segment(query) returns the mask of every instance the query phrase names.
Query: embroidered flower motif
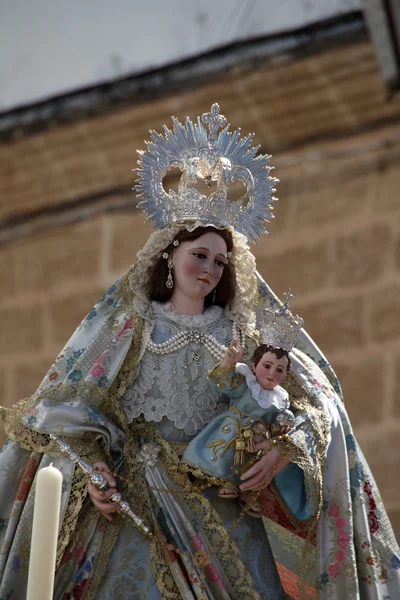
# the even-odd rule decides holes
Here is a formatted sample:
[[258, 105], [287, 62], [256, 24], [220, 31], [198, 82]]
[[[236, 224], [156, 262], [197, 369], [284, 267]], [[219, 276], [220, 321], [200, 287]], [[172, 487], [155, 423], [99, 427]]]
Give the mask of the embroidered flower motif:
[[368, 514], [368, 519], [369, 527], [371, 534], [375, 534], [378, 531], [379, 527], [379, 523], [376, 515], [374, 511], [370, 511]]
[[137, 582], [142, 580], [139, 572], [139, 577], [138, 575], [138, 569], [133, 570], [132, 575], [123, 575], [117, 578], [116, 581], [115, 586], [113, 586], [112, 596], [113, 600], [128, 600], [126, 599], [144, 600], [148, 597], [145, 591], [141, 591], [140, 586]]
[[340, 572], [339, 565], [338, 563], [334, 563], [333, 565], [329, 565], [329, 569], [328, 567], [329, 574], [333, 577], [337, 577], [338, 576]]
[[337, 518], [339, 515], [339, 509], [338, 505], [334, 504], [334, 505], [329, 506], [328, 513], [329, 517], [333, 518]]
[[387, 582], [387, 571], [386, 569], [382, 569], [381, 573], [380, 573], [379, 578], [383, 584]]
[[342, 530], [340, 530], [337, 539], [338, 546], [342, 549], [344, 549], [347, 545], [349, 541], [349, 537], [346, 531]]
[[400, 560], [398, 556], [394, 555], [393, 555], [390, 562], [391, 562], [392, 569], [393, 568], [397, 570], [400, 569]]
[[211, 581], [218, 583], [221, 588], [224, 589], [224, 585], [218, 572], [215, 566], [211, 563], [209, 563], [206, 567], [206, 572]]
[[99, 364], [95, 364], [92, 368], [90, 372], [90, 373], [92, 376], [97, 378], [102, 376], [104, 373], [104, 368]]
[[344, 559], [345, 558], [345, 554], [343, 550], [341, 549], [339, 550], [337, 550], [335, 554], [335, 558], [336, 562], [340, 564]]
[[79, 357], [83, 354], [84, 350], [85, 349], [81, 349], [79, 350], [73, 351], [67, 359], [66, 367], [67, 371], [70, 371], [73, 367]]
[[337, 516], [339, 517], [336, 520], [336, 527], [339, 529], [343, 529], [345, 527], [346, 523], [345, 519], [341, 516]]
[[89, 580], [85, 579], [75, 587], [72, 593], [73, 600], [81, 600], [83, 597], [84, 591], [88, 581]]
[[364, 484], [364, 490], [365, 492], [369, 497], [372, 493], [372, 487], [369, 481], [366, 481]]
[[48, 379], [51, 381], [53, 381], [58, 378], [59, 374], [57, 372], [53, 372], [49, 374]]
[[104, 375], [98, 380], [98, 385], [101, 387], [107, 387], [108, 381], [108, 377]]
[[318, 364], [321, 369], [325, 368], [329, 368], [330, 367], [330, 363], [324, 359], [319, 359], [318, 362]]
[[146, 403], [143, 408], [143, 413], [146, 421], [148, 422], [153, 421], [157, 422], [161, 421], [162, 417], [165, 416], [166, 412], [164, 404], [163, 399], [159, 398], [148, 398]]
[[346, 446], [348, 450], [352, 450], [355, 451], [356, 449], [356, 445], [354, 436], [351, 434], [349, 434], [345, 436], [345, 438]]
[[93, 307], [89, 313], [86, 318], [87, 320], [91, 320], [95, 317], [97, 316], [97, 312], [95, 308]]
[[132, 330], [133, 328], [133, 319], [132, 317], [128, 319], [127, 319], [124, 324], [122, 328], [118, 331], [117, 336], [117, 337], [121, 337], [127, 330]]
[[225, 587], [217, 569], [210, 561], [210, 558], [205, 550], [203, 545], [198, 534], [194, 535], [196, 536], [192, 536], [192, 540], [195, 547], [197, 551], [196, 555], [197, 562], [203, 565], [207, 574], [211, 581], [218, 583], [221, 589], [225, 589]]
[[75, 368], [75, 370], [71, 372], [68, 376], [68, 380], [76, 383], [83, 380], [83, 374], [81, 370], [76, 370]]

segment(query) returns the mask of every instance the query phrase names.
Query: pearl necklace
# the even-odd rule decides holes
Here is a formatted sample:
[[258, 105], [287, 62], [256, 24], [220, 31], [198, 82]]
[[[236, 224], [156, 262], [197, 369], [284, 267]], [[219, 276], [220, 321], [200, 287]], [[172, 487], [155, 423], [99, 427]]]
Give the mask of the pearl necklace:
[[[202, 344], [216, 360], [220, 361], [224, 357], [227, 347], [220, 343], [211, 335], [195, 330], [186, 330], [173, 336], [166, 341], [158, 344], [149, 339], [146, 348], [151, 352], [160, 355], [165, 355], [175, 351], [179, 350], [190, 343]], [[237, 332], [236, 325], [233, 324], [232, 332], [233, 338], [237, 337]], [[239, 343], [242, 344], [242, 339], [239, 339]], [[239, 338], [243, 338], [240, 334]]]

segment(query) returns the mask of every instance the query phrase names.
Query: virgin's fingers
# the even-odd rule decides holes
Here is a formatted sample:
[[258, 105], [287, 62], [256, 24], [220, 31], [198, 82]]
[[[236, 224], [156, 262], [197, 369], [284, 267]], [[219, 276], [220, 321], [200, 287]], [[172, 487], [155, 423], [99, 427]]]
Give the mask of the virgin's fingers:
[[110, 487], [116, 487], [116, 482], [111, 472], [108, 468], [106, 464], [101, 461], [99, 461], [95, 464], [94, 469], [95, 471], [102, 475], [107, 482]]
[[254, 465], [248, 470], [241, 475], [240, 479], [243, 481], [248, 479], [262, 470], [262, 465], [261, 467], [260, 463], [257, 463]]
[[256, 490], [262, 487], [267, 486], [270, 482], [270, 478], [268, 475], [266, 476], [262, 473], [257, 475], [256, 475], [239, 486], [240, 490], [244, 491], [247, 490]]
[[103, 492], [95, 487], [93, 485], [89, 484], [88, 489], [89, 495], [93, 502], [95, 500], [98, 502], [104, 502], [108, 499], [117, 491], [116, 488], [111, 488], [107, 491]]
[[93, 503], [97, 508], [101, 508], [102, 509], [106, 507], [112, 507], [113, 509], [117, 509], [116, 504], [112, 502], [107, 500], [105, 497], [99, 496], [93, 497], [95, 496], [91, 496], [91, 499]]

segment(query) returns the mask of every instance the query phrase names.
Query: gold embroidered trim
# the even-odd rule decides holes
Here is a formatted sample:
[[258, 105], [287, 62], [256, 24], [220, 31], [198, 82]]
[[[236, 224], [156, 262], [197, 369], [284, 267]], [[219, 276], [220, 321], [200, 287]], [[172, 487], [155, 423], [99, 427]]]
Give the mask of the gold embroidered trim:
[[[134, 425], [137, 431], [135, 435], [142, 439], [156, 443], [161, 449], [159, 458], [167, 474], [177, 485], [198, 523], [202, 524], [202, 528], [217, 556], [231, 585], [235, 592], [235, 597], [253, 600], [261, 600], [259, 595], [245, 566], [241, 560], [239, 551], [236, 545], [229, 536], [219, 515], [204, 496], [202, 490], [206, 487], [203, 482], [194, 480], [187, 475], [195, 472], [189, 465], [182, 463], [170, 444], [163, 439], [161, 433], [152, 425], [145, 423], [138, 423]], [[174, 596], [171, 590], [171, 576], [163, 558], [165, 551], [164, 544], [157, 536], [152, 543], [153, 572], [157, 578], [157, 584], [161, 593], [161, 597], [167, 599], [176, 598], [180, 600], [180, 596]]]
[[139, 359], [142, 344], [143, 328], [142, 320], [136, 313], [134, 316], [135, 329], [132, 342], [116, 378], [110, 389], [110, 395], [113, 399], [118, 400], [117, 404], [125, 422], [126, 422], [126, 418], [122, 410], [119, 405], [119, 400], [124, 394], [128, 385], [132, 381], [134, 370]]
[[[81, 600], [93, 600], [108, 563], [112, 550], [117, 539], [122, 523], [122, 519], [119, 515], [115, 515], [112, 521], [106, 520], [104, 533], [103, 535], [100, 552], [93, 566], [92, 574], [84, 590]], [[90, 515], [91, 518], [102, 518], [96, 516], [97, 509], [93, 506], [93, 510]]]
[[217, 387], [222, 388], [228, 386], [233, 390], [240, 386], [244, 379], [243, 375], [236, 372], [234, 366], [230, 367], [222, 367], [221, 363], [208, 372], [208, 377], [215, 380]]

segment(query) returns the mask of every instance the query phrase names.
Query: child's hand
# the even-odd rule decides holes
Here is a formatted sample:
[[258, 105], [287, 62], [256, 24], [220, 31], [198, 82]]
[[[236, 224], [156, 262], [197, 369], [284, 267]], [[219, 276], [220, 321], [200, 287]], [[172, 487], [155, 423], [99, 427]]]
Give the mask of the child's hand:
[[237, 338], [234, 338], [231, 344], [227, 349], [223, 360], [221, 366], [225, 368], [230, 368], [234, 366], [242, 358], [244, 351], [244, 346], [238, 346], [238, 342]]

